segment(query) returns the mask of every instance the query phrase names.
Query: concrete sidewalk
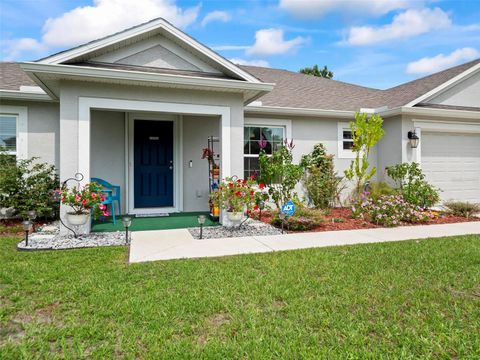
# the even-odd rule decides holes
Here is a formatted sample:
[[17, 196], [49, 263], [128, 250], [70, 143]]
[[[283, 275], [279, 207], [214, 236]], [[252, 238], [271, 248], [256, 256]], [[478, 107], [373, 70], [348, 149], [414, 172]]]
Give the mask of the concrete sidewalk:
[[469, 222], [463, 223], [432, 225], [408, 226], [393, 228], [385, 228], [301, 233], [278, 235], [197, 240], [193, 238], [187, 229], [133, 232], [129, 259], [130, 263], [187, 258], [213, 257], [253, 253], [259, 253], [298, 249], [383, 242], [392, 241], [400, 241], [425, 238], [473, 234], [480, 234], [480, 222]]

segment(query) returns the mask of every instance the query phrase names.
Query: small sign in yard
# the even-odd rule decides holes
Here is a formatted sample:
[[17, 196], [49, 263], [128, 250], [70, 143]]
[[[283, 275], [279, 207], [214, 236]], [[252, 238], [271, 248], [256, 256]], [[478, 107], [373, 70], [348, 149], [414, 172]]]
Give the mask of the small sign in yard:
[[281, 211], [281, 212], [290, 217], [294, 215], [295, 211], [295, 204], [290, 200], [282, 206]]

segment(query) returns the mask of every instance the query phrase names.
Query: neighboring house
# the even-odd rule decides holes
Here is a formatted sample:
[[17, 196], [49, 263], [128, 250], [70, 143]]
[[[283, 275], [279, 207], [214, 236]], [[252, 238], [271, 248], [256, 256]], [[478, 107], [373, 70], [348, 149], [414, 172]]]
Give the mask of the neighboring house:
[[[272, 149], [284, 138], [294, 138], [296, 160], [313, 149], [314, 144], [322, 142], [335, 157], [336, 170], [341, 174], [353, 158], [348, 122], [352, 120], [355, 111], [376, 112], [384, 118], [386, 135], [373, 151], [370, 161], [378, 167], [377, 180], [384, 180], [384, 167], [398, 163], [416, 161], [420, 163], [429, 181], [443, 190], [441, 198], [479, 202], [480, 198], [480, 59], [386, 90], [379, 90], [282, 70], [245, 66], [236, 66], [162, 19], [152, 21], [33, 62], [1, 63], [0, 143], [20, 158], [35, 156], [58, 167], [61, 179], [71, 178], [77, 171], [85, 175], [85, 181], [95, 176], [122, 186], [122, 213], [155, 213], [169, 211], [195, 211], [208, 209], [208, 173], [206, 160], [201, 160], [202, 149], [206, 147], [208, 136], [220, 137], [221, 177], [232, 175], [247, 176], [258, 168], [258, 142], [261, 133], [269, 142], [267, 148]], [[420, 145], [414, 150], [409, 145], [407, 133], [415, 129], [420, 138]]]

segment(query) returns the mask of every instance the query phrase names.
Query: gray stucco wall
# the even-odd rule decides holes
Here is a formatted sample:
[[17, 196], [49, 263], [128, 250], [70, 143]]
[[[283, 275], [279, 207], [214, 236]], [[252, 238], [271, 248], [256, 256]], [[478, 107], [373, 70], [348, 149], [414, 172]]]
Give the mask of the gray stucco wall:
[[438, 104], [458, 106], [476, 107], [480, 107], [480, 73], [478, 73], [470, 77], [448, 90], [442, 93], [429, 101], [429, 103]]
[[38, 161], [45, 162], [52, 164], [59, 168], [59, 135], [60, 131], [59, 116], [59, 104], [52, 102], [16, 101], [0, 100], [1, 105], [20, 106], [26, 106], [28, 109], [28, 157], [39, 157]]
[[[193, 116], [183, 116], [183, 177], [184, 181], [183, 188], [183, 197], [184, 211], [199, 211], [208, 210], [208, 198], [209, 200], [208, 190], [209, 186], [208, 181], [208, 163], [206, 159], [201, 159], [202, 149], [207, 147], [207, 138], [210, 136], [219, 136], [220, 122], [219, 117]], [[192, 162], [192, 168], [189, 167], [190, 159]]]
[[384, 118], [384, 124], [383, 126], [385, 134], [376, 147], [378, 156], [377, 169], [378, 181], [386, 181], [385, 167], [393, 165], [402, 162], [402, 120], [401, 116], [395, 116], [397, 117]]
[[95, 177], [103, 179], [115, 185], [121, 186], [121, 197], [122, 213], [125, 213], [126, 198], [125, 175], [125, 112], [103, 111], [95, 110], [91, 112], [91, 152], [92, 154], [90, 163], [91, 169], [90, 177]]

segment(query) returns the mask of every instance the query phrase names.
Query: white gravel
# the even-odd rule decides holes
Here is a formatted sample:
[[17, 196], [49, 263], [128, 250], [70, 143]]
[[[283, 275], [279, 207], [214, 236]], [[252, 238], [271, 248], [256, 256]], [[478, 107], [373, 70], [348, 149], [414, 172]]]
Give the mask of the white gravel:
[[105, 246], [114, 246], [125, 245], [125, 233], [120, 231], [114, 232], [93, 233], [86, 235], [79, 235], [77, 239], [72, 235], [63, 236], [59, 235], [59, 228], [58, 223], [53, 223], [39, 227], [35, 233], [29, 236], [28, 247], [25, 244], [24, 238], [17, 246], [18, 249], [23, 250], [57, 250], [64, 249], [83, 248]]
[[[274, 227], [268, 224], [258, 221], [252, 219], [248, 219], [240, 228], [238, 227], [229, 228], [221, 226], [205, 227], [203, 229], [203, 239], [222, 238], [240, 237], [249, 236], [272, 235], [281, 234], [281, 230]], [[199, 239], [200, 229], [198, 228], [192, 228], [188, 229], [191, 234], [195, 239]]]

